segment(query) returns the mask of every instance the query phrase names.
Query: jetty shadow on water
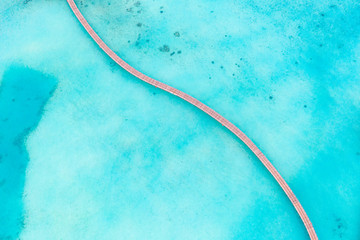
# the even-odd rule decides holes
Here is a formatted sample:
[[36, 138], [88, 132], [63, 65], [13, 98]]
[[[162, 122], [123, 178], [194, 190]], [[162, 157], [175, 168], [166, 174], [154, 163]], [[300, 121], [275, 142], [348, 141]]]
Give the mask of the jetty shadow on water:
[[44, 106], [56, 88], [57, 82], [54, 78], [47, 76], [40, 72], [21, 66], [11, 66], [5, 72], [0, 83], [0, 223], [0, 239], [16, 239], [21, 231], [23, 226], [24, 219], [23, 206], [23, 195], [26, 169], [29, 159], [25, 144], [26, 139], [29, 134], [38, 124], [42, 116]]

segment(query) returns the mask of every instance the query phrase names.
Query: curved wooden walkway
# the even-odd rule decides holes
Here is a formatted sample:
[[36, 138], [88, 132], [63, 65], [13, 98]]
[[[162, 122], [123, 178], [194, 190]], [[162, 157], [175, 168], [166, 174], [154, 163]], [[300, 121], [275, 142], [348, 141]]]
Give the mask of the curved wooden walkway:
[[288, 185], [276, 169], [253, 142], [239, 129], [233, 124], [212, 109], [193, 97], [183, 92], [165, 84], [149, 77], [135, 69], [123, 60], [112, 51], [100, 38], [91, 27], [80, 12], [73, 0], [67, 0], [72, 10], [80, 22], [89, 34], [102, 50], [119, 65], [134, 76], [145, 82], [172, 94], [186, 101], [195, 106], [216, 120], [236, 135], [239, 139], [245, 143], [269, 171], [276, 180], [286, 194], [301, 218], [311, 239], [313, 240], [318, 239], [312, 224], [302, 206]]

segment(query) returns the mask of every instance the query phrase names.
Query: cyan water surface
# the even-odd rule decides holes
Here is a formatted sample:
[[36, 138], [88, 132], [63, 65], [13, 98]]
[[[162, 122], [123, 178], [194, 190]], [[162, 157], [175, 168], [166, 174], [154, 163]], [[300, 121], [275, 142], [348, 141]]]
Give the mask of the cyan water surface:
[[[65, 0], [14, 1], [6, 0], [0, 3], [0, 239], [220, 239], [308, 239], [306, 231], [291, 204], [273, 178], [245, 146], [222, 126], [194, 107], [173, 96], [143, 83], [120, 68], [97, 47], [73, 15]], [[148, 75], [192, 95], [217, 111], [236, 125], [252, 139], [280, 172], [298, 197], [310, 218], [320, 239], [360, 239], [360, 3], [354, 0], [290, 1], [187, 0], [183, 1], [83, 0], [76, 3], [95, 30], [116, 53], [136, 68]]]

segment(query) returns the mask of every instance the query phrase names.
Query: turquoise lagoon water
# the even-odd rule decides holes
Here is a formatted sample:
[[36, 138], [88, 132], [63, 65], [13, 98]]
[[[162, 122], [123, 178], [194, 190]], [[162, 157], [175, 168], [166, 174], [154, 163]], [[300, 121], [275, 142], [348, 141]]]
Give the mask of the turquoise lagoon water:
[[[244, 145], [220, 125], [195, 108], [170, 95], [141, 82], [117, 66], [99, 50], [74, 17], [65, 0], [16, 1], [4, 0], [0, 5], [0, 239], [296, 239], [308, 239], [307, 234], [298, 216], [283, 192], [265, 169]], [[118, 54], [132, 65], [150, 76], [185, 91], [213, 108], [238, 126], [259, 146], [293, 189], [311, 219], [320, 239], [360, 239], [360, 233], [360, 73], [360, 4], [356, 1], [217, 1], [202, 0], [182, 1], [116, 1], [77, 1], [81, 10], [97, 32]]]
[[24, 181], [27, 163], [29, 161], [27, 152], [24, 145], [27, 136], [36, 126], [41, 117], [44, 105], [54, 89], [55, 85], [55, 81], [37, 72], [23, 67], [11, 66], [5, 73], [2, 79], [0, 94], [1, 101], [0, 104], [1, 120], [0, 129], [1, 134], [0, 139], [1, 180], [0, 184], [1, 188], [0, 195], [1, 202], [0, 209], [0, 217], [2, 224], [0, 225], [1, 239], [6, 239], [9, 235], [13, 240], [21, 230], [24, 223], [23, 204]]

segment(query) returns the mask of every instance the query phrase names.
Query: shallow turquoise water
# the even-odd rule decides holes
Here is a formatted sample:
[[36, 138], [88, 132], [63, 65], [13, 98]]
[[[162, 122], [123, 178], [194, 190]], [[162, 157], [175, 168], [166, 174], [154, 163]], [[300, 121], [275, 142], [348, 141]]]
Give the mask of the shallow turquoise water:
[[[9, 154], [0, 160], [0, 209], [5, 223], [0, 228], [0, 237], [28, 239], [307, 239], [307, 235], [295, 211], [275, 182], [258, 161], [236, 138], [203, 113], [174, 97], [142, 83], [119, 68], [97, 48], [76, 20], [65, 1], [1, 1], [0, 6], [0, 110], [0, 120], [13, 116], [11, 122], [1, 122], [1, 155]], [[165, 1], [78, 1], [80, 9], [102, 38], [122, 57], [144, 73], [180, 89], [203, 101], [237, 125], [259, 146], [293, 189], [311, 219], [320, 239], [360, 239], [360, 210], [359, 67], [360, 46], [359, 42], [360, 6], [356, 1], [269, 1], [217, 1], [201, 0], [170, 2]], [[13, 94], [20, 101], [11, 102]], [[29, 103], [28, 96], [38, 99]]]
[[19, 66], [10, 66], [3, 76], [0, 91], [0, 110], [1, 114], [0, 123], [0, 174], [1, 178], [0, 187], [0, 197], [1, 201], [0, 208], [0, 218], [3, 222], [0, 226], [0, 234], [1, 239], [8, 239], [6, 238], [15, 239], [22, 229], [24, 223], [23, 206], [24, 178], [27, 164], [29, 160], [24, 144], [29, 132], [35, 128], [43, 113], [43, 107], [51, 95], [55, 87], [55, 81], [52, 79], [38, 72]]

